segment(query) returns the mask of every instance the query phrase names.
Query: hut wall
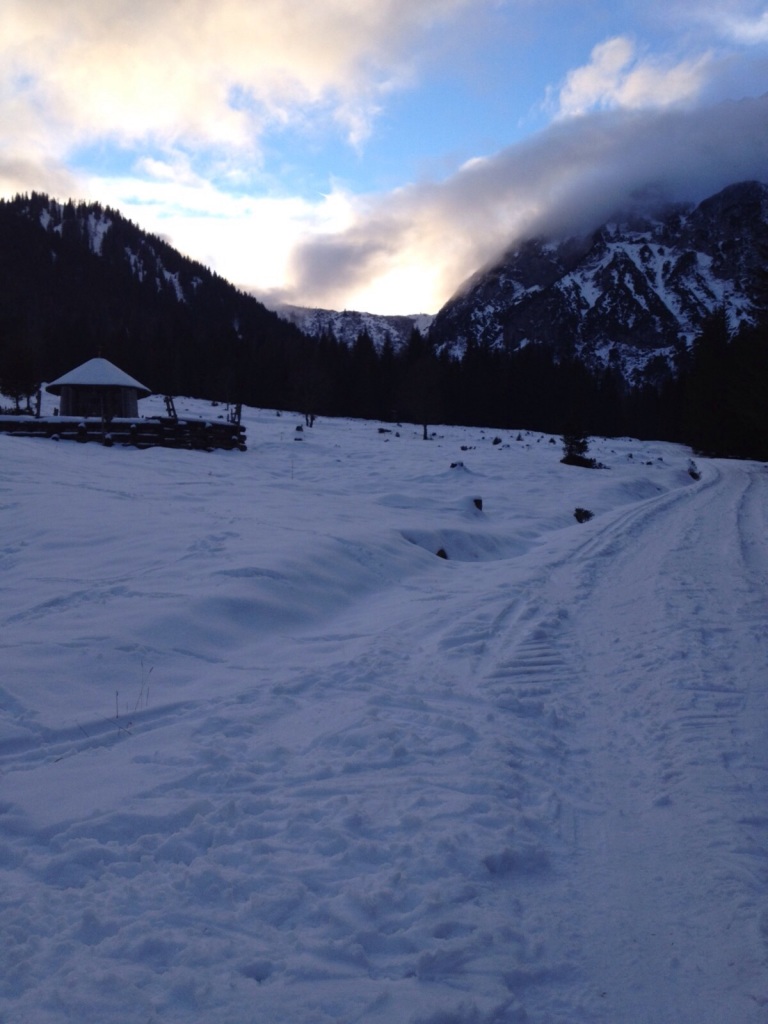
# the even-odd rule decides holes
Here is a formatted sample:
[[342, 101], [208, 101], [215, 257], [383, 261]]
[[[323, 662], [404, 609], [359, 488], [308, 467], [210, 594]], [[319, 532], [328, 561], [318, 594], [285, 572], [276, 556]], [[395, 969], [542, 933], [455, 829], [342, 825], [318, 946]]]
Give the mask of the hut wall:
[[136, 418], [138, 414], [138, 396], [135, 388], [62, 385], [60, 410], [61, 416], [75, 416], [107, 418]]

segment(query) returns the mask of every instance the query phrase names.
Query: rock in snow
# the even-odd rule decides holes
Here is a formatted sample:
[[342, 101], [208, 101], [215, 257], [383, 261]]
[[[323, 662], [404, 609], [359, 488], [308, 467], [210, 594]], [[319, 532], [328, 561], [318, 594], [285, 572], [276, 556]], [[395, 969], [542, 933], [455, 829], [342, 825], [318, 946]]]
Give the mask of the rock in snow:
[[[699, 481], [688, 476], [689, 452], [669, 444], [593, 440], [592, 451], [609, 469], [592, 472], [560, 464], [560, 451], [540, 437], [445, 427], [426, 444], [415, 427], [382, 436], [372, 422], [320, 421], [296, 444], [293, 417], [246, 409], [249, 451], [214, 454], [59, 444], [0, 436], [3, 679], [0, 688], [0, 1019], [10, 1022], [221, 1022], [503, 1024], [764, 1024], [768, 1010], [768, 689], [768, 530], [768, 476], [756, 463], [698, 460]], [[594, 519], [575, 524], [573, 507], [593, 509]], [[449, 470], [461, 451], [464, 473]]]

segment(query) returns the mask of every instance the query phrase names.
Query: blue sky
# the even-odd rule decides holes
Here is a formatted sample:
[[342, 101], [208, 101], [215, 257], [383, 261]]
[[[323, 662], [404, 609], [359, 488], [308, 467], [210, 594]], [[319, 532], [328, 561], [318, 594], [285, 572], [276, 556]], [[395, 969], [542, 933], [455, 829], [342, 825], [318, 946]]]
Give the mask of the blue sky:
[[603, 0], [327, 0], [116, 0], [4, 0], [0, 21], [0, 193], [34, 190], [109, 204], [231, 280], [269, 300], [383, 312], [434, 312], [471, 273], [526, 233], [586, 229], [643, 191], [694, 200], [735, 179], [768, 176], [768, 7], [753, 0], [648, 0], [643, 4]]

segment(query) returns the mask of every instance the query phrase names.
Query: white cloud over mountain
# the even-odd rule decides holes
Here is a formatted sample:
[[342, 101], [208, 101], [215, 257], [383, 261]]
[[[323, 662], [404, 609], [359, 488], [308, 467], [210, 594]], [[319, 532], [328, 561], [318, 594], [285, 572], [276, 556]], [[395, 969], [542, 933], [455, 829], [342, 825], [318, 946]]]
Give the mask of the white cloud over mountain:
[[470, 274], [518, 238], [542, 232], [576, 232], [589, 229], [628, 204], [662, 200], [700, 199], [733, 181], [765, 177], [768, 166], [768, 96], [692, 110], [624, 110], [603, 112], [561, 120], [531, 139], [484, 159], [473, 160], [445, 182], [412, 186], [363, 207], [349, 229], [308, 241], [296, 251], [293, 264], [296, 293], [320, 304], [334, 301], [391, 272], [412, 280], [419, 278], [425, 295], [430, 287], [445, 298]]

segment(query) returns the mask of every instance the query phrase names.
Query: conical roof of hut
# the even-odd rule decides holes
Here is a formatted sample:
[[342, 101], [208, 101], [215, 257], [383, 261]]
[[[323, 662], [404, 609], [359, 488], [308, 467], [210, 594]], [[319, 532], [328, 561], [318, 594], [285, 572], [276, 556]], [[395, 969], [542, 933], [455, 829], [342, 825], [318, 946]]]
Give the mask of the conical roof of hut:
[[108, 360], [100, 357], [94, 357], [45, 386], [49, 393], [60, 395], [62, 387], [67, 386], [96, 387], [123, 387], [136, 389], [138, 398], [146, 397], [151, 394], [151, 390], [120, 369]]

